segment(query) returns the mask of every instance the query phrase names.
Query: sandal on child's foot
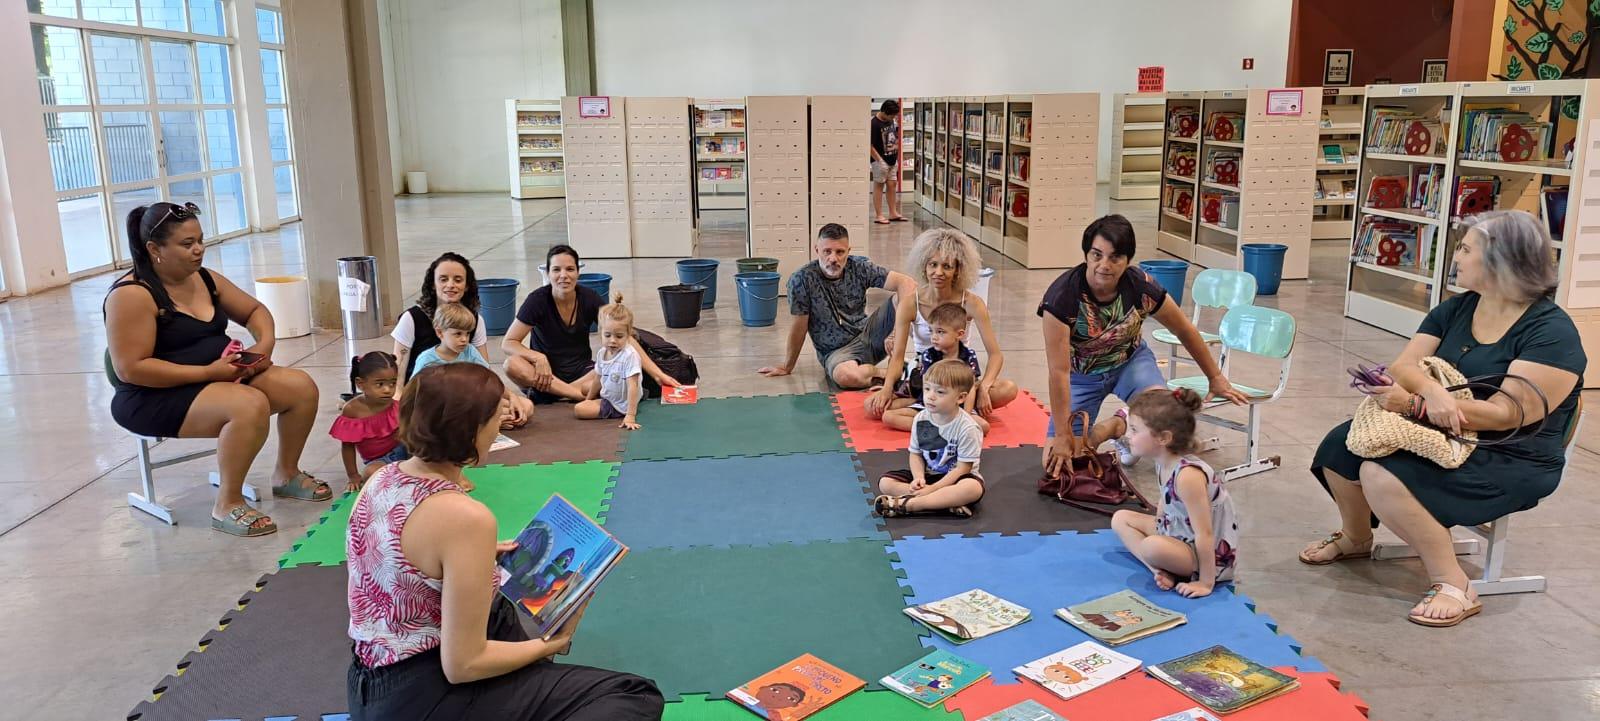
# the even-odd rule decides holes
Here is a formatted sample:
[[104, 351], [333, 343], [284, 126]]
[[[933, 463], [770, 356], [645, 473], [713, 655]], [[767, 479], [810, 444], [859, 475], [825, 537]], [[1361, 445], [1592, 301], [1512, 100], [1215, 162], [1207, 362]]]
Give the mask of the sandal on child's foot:
[[885, 518], [889, 518], [910, 515], [910, 511], [906, 507], [912, 496], [908, 494], [897, 497], [886, 495], [881, 495], [874, 499], [874, 514]]

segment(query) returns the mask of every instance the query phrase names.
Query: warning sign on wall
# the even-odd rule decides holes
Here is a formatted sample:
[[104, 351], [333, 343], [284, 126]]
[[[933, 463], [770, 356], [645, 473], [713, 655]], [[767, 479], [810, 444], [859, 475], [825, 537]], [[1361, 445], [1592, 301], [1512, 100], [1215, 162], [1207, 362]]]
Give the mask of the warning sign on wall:
[[1137, 87], [1139, 93], [1155, 93], [1164, 92], [1164, 79], [1165, 71], [1164, 66], [1148, 66], [1138, 68], [1138, 80]]

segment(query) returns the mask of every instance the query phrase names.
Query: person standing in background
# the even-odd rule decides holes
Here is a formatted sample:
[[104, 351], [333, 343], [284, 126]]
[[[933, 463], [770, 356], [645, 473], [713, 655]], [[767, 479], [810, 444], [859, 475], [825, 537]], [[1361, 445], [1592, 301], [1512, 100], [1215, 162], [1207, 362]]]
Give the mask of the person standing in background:
[[[896, 99], [888, 99], [883, 102], [871, 120], [871, 140], [870, 144], [871, 164], [872, 197], [876, 223], [903, 222], [909, 220], [900, 214], [898, 195], [895, 191], [895, 176], [900, 172], [899, 153], [901, 146], [901, 130], [899, 122], [900, 104]], [[885, 218], [884, 209], [888, 209], [889, 216]]]

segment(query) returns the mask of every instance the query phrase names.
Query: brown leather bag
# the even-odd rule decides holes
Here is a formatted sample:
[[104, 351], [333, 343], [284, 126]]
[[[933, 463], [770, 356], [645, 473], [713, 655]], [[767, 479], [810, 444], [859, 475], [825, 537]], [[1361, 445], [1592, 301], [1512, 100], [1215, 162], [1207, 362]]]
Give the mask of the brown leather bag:
[[[1081, 419], [1082, 434], [1078, 438], [1080, 447], [1086, 449], [1071, 460], [1070, 468], [1060, 475], [1045, 474], [1038, 482], [1038, 493], [1053, 497], [1064, 504], [1106, 515], [1110, 515], [1120, 509], [1114, 508], [1132, 499], [1147, 510], [1154, 508], [1131, 483], [1113, 453], [1097, 453], [1090, 447], [1089, 436], [1092, 425], [1088, 412], [1080, 411], [1073, 414], [1073, 420]], [[1063, 426], [1057, 426], [1058, 432], [1071, 432], [1071, 422]]]

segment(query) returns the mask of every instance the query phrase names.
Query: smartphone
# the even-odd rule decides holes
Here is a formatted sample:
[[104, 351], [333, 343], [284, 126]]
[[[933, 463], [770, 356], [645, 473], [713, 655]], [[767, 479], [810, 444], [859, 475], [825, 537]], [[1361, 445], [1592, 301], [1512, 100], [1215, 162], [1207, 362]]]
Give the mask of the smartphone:
[[239, 352], [237, 357], [231, 364], [237, 367], [249, 368], [258, 364], [267, 357], [263, 354], [251, 352]]

